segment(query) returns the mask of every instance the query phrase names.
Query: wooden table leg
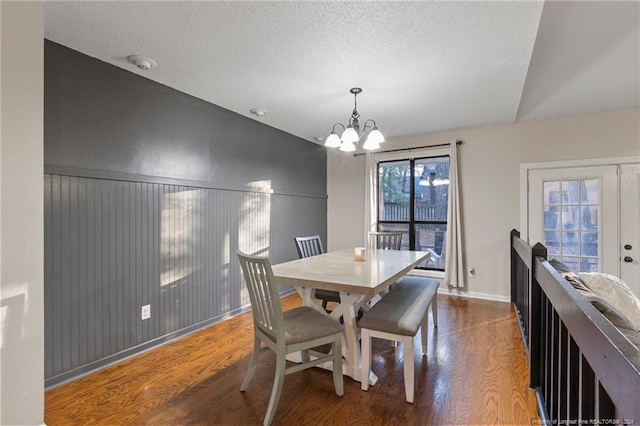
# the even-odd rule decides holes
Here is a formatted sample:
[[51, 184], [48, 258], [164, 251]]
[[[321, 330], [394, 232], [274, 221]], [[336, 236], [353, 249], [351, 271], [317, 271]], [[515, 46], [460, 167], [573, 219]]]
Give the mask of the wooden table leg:
[[[344, 348], [343, 353], [347, 363], [347, 374], [355, 380], [360, 382], [364, 379], [361, 376], [361, 362], [362, 358], [360, 341], [359, 336], [360, 331], [357, 326], [357, 318], [359, 307], [366, 296], [341, 292], [341, 305], [345, 306], [342, 311], [344, 330], [345, 328], [345, 341], [342, 343]], [[370, 373], [369, 381], [370, 385], [374, 385], [377, 381], [377, 377], [374, 373]]]

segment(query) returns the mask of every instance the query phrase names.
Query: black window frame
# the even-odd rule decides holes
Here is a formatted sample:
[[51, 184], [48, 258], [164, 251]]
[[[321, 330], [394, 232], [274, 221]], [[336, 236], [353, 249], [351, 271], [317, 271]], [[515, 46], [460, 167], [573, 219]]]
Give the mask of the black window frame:
[[[448, 230], [448, 220], [415, 220], [415, 183], [416, 179], [415, 172], [415, 163], [420, 160], [440, 158], [448, 158], [450, 163], [450, 155], [434, 155], [432, 156], [423, 156], [415, 158], [400, 158], [382, 161], [378, 161], [376, 165], [376, 196], [379, 203], [380, 196], [380, 167], [382, 164], [409, 161], [409, 185], [410, 189], [409, 194], [409, 221], [397, 220], [382, 220], [380, 217], [380, 205], [376, 210], [376, 217], [377, 221], [376, 230], [381, 231], [381, 225], [388, 224], [408, 224], [409, 240], [409, 250], [415, 250], [416, 234], [416, 225], [426, 224], [447, 225]], [[423, 267], [419, 266], [415, 269], [434, 271], [440, 271], [444, 272], [444, 268]]]

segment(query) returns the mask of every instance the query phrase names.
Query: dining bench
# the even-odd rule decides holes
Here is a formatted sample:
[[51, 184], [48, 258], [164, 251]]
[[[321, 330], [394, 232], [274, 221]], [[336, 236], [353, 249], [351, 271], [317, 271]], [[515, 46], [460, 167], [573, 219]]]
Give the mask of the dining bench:
[[[368, 377], [371, 369], [371, 341], [373, 337], [389, 340], [403, 342], [403, 365], [406, 400], [411, 404], [414, 400], [414, 338], [421, 327], [422, 347], [422, 353], [426, 356], [427, 348], [428, 308], [431, 304], [434, 327], [437, 326], [437, 292], [439, 285], [438, 281], [430, 278], [414, 276], [407, 276], [402, 279], [365, 314], [358, 324], [361, 330], [362, 350], [362, 377]], [[368, 390], [369, 380], [361, 380], [361, 390]]]

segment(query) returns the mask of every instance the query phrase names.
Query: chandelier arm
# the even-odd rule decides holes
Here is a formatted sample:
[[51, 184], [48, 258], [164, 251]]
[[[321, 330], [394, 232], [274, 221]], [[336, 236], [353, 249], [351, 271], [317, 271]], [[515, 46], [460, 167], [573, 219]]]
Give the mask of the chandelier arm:
[[342, 126], [343, 130], [343, 132], [346, 128], [347, 127], [343, 124], [338, 122], [339, 123], [335, 123], [332, 128], [332, 133], [335, 133], [335, 129], [337, 125]]
[[[363, 134], [366, 132], [367, 128], [372, 128], [377, 127], [375, 120], [371, 119], [369, 119], [365, 121], [362, 132]], [[371, 121], [373, 124], [371, 127], [369, 124]]]

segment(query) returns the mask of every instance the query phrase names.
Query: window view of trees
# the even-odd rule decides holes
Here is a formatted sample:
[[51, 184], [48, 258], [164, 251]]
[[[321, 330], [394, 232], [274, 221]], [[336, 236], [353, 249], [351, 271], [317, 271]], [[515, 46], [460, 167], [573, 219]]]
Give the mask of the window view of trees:
[[432, 252], [430, 259], [421, 265], [422, 268], [444, 270], [449, 178], [449, 156], [384, 162], [378, 163], [378, 230], [383, 231], [403, 231], [402, 248]]
[[551, 181], [544, 182], [544, 200], [543, 204], [544, 230], [543, 243], [547, 247], [549, 255], [559, 259], [575, 272], [598, 272], [600, 259], [598, 246], [599, 236], [599, 225], [598, 227], [600, 183], [598, 179], [587, 180]]

